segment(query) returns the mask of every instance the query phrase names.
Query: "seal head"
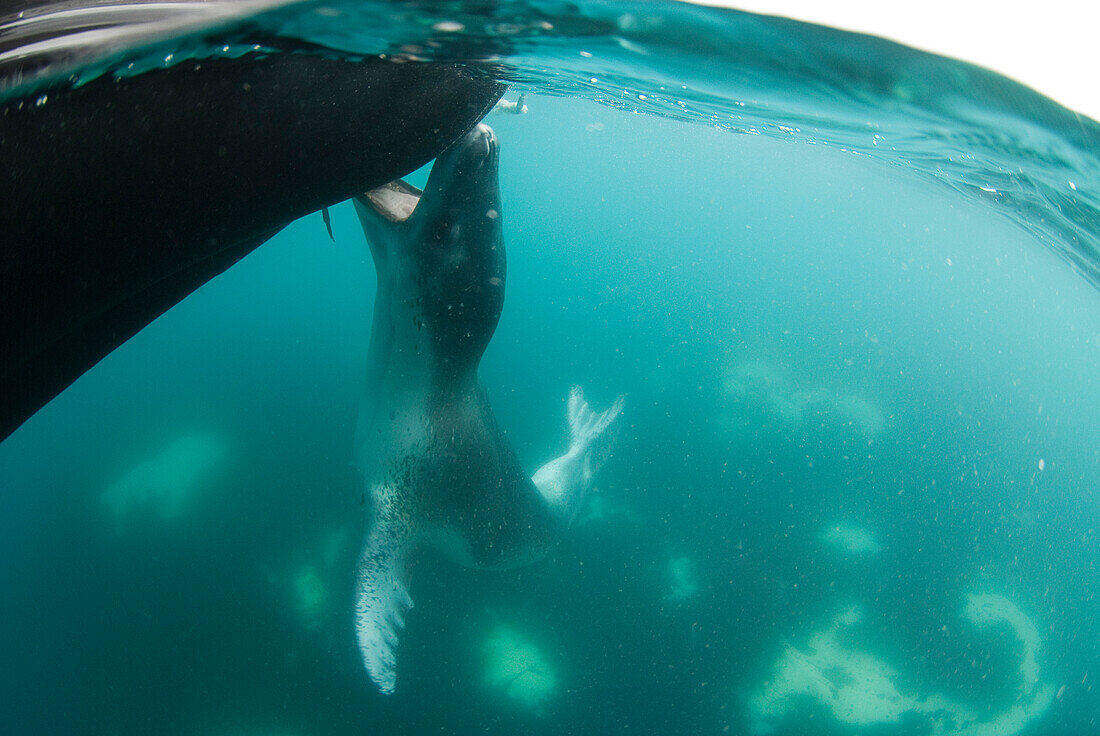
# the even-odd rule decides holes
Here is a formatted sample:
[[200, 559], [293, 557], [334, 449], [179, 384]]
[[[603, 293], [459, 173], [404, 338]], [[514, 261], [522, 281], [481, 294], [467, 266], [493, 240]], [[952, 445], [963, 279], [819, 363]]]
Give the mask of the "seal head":
[[419, 361], [431, 375], [424, 378], [438, 390], [475, 380], [477, 367], [497, 324], [503, 307], [506, 263], [501, 228], [497, 138], [488, 126], [479, 125], [437, 159], [423, 192], [399, 180], [356, 198], [356, 207], [377, 267], [379, 284], [375, 315], [375, 336], [389, 335], [388, 345], [372, 345], [372, 360], [400, 358], [405, 363]]

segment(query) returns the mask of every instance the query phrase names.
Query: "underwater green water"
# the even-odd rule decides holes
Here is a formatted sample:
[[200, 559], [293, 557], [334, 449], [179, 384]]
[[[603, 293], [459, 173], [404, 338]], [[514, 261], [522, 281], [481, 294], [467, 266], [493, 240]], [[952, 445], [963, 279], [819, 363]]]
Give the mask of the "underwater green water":
[[[334, 243], [316, 214], [297, 222], [138, 334], [0, 445], [0, 648], [4, 731], [33, 734], [921, 734], [1074, 736], [1100, 732], [1100, 542], [1100, 303], [1094, 283], [1095, 122], [1081, 120], [1078, 140], [1052, 122], [1060, 108], [975, 107], [950, 119], [854, 93], [839, 98], [830, 84], [781, 86], [779, 71], [728, 77], [736, 35], [714, 35], [713, 68], [629, 49], [641, 30], [592, 31], [592, 61], [551, 33], [517, 42], [514, 74], [530, 112], [488, 116], [499, 138], [508, 281], [504, 314], [480, 370], [501, 426], [531, 471], [566, 448], [565, 396], [578, 383], [598, 408], [626, 393], [622, 432], [584, 512], [548, 560], [508, 572], [469, 571], [429, 551], [415, 558], [395, 695], [381, 696], [363, 671], [352, 630], [352, 576], [369, 515], [351, 459], [375, 287], [371, 257], [350, 204], [332, 209]], [[778, 57], [791, 38], [778, 23], [753, 41]], [[677, 28], [702, 30], [713, 15], [668, 11]], [[647, 27], [653, 51], [678, 39], [671, 24]], [[688, 68], [700, 85], [669, 95], [666, 82]], [[615, 66], [623, 84], [588, 83]], [[737, 68], [767, 71], [758, 54]], [[596, 3], [580, 7], [594, 17], [611, 11]], [[317, 16], [294, 28], [309, 39]], [[747, 121], [728, 118], [745, 98]], [[981, 111], [999, 123], [974, 130]]]

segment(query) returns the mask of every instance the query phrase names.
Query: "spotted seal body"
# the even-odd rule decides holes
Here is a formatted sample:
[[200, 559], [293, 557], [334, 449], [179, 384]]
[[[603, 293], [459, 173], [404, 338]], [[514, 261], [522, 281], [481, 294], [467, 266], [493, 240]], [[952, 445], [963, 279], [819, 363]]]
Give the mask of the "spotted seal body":
[[490, 128], [481, 124], [437, 159], [423, 193], [399, 181], [357, 197], [356, 207], [376, 265], [378, 281], [365, 390], [356, 441], [357, 458], [374, 510], [358, 570], [355, 623], [360, 650], [369, 675], [383, 692], [393, 692], [396, 679], [396, 644], [406, 611], [412, 604], [404, 574], [408, 552], [426, 543], [446, 551], [456, 561], [479, 568], [508, 568], [541, 557], [568, 526], [595, 472], [592, 450], [621, 409], [621, 400], [602, 416], [590, 411], [577, 390], [569, 405], [588, 420], [588, 433], [565, 454], [529, 478], [498, 426], [476, 369], [500, 318], [505, 288], [505, 262], [498, 177], [498, 143]]

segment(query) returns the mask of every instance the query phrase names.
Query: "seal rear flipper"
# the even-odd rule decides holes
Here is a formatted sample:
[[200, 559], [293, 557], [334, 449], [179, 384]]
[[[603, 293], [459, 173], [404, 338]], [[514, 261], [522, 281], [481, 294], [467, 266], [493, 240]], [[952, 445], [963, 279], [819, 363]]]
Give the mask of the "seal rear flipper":
[[370, 677], [384, 694], [394, 692], [396, 677], [396, 651], [400, 633], [404, 626], [404, 614], [414, 605], [407, 589], [405, 563], [411, 536], [408, 529], [390, 514], [380, 513], [364, 545], [357, 573], [357, 584], [355, 608], [355, 628], [362, 660]]

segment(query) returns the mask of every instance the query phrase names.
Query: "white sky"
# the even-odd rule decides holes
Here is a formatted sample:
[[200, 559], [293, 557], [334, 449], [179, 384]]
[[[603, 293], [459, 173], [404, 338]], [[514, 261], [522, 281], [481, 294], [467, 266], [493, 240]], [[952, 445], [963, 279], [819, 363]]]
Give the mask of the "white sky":
[[1032, 87], [1068, 107], [1100, 121], [1100, 83], [1096, 82], [1100, 65], [1100, 3], [1095, 0], [1044, 0], [1040, 2], [1009, 2], [989, 0], [921, 0], [907, 3], [861, 0], [692, 0], [700, 4], [724, 6], [753, 12], [781, 16], [884, 37], [917, 48], [979, 64]]

